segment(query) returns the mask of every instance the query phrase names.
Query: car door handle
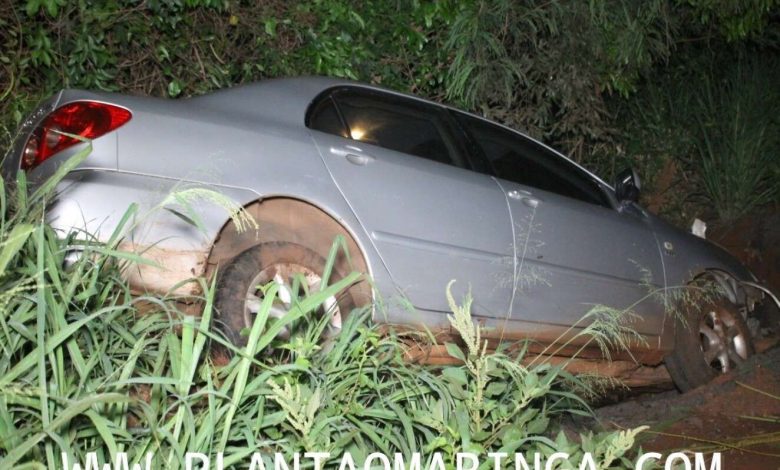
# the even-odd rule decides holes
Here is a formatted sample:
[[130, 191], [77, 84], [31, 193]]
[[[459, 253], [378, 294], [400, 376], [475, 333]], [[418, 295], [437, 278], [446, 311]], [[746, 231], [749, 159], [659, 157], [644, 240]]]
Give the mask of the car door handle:
[[374, 156], [366, 154], [345, 153], [345, 158], [351, 163], [357, 165], [363, 166], [368, 164], [376, 160]]
[[363, 166], [376, 160], [376, 158], [372, 155], [366, 154], [358, 147], [351, 145], [349, 145], [344, 148], [331, 147], [330, 152], [335, 155], [341, 156], [347, 159], [352, 164]]
[[539, 204], [540, 200], [534, 197], [528, 196], [522, 196], [520, 199], [521, 202], [528, 207], [532, 208], [536, 208]]
[[510, 190], [507, 194], [510, 199], [518, 200], [528, 207], [535, 208], [539, 205], [540, 199], [534, 197], [530, 192], [523, 190]]

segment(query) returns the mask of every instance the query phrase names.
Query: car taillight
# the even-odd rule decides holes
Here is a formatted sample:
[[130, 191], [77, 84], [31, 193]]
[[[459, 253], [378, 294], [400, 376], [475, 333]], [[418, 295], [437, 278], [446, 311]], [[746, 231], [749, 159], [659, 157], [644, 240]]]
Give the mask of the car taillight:
[[27, 141], [22, 154], [21, 168], [25, 170], [31, 170], [53, 155], [83, 141], [65, 134], [75, 135], [88, 139], [94, 139], [118, 128], [130, 120], [132, 116], [130, 111], [121, 107], [105, 103], [90, 101], [76, 101], [64, 105], [56, 109], [47, 116], [35, 130]]

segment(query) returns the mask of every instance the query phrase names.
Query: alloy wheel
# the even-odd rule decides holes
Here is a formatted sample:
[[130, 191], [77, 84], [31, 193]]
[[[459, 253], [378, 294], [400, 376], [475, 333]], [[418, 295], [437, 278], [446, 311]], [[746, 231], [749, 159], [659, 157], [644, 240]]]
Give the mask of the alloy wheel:
[[738, 326], [738, 321], [734, 313], [726, 309], [710, 308], [705, 313], [700, 320], [699, 327], [701, 346], [705, 362], [714, 370], [720, 373], [726, 373], [746, 360], [749, 354], [749, 339], [744, 332]]
[[[249, 286], [244, 304], [244, 327], [251, 328], [264, 300], [264, 295], [261, 287], [273, 282], [279, 286], [278, 294], [269, 311], [269, 319], [281, 319], [290, 311], [296, 298], [304, 292], [315, 292], [321, 289], [322, 278], [319, 274], [304, 266], [293, 263], [276, 263], [262, 269], [253, 279]], [[335, 296], [329, 296], [324, 300], [317, 313], [318, 318], [327, 315], [329, 319], [327, 327], [322, 336], [327, 339], [340, 330], [342, 325], [342, 317], [338, 302]], [[285, 326], [276, 337], [282, 339], [289, 339], [290, 335], [289, 327]], [[296, 277], [298, 281], [298, 292], [294, 292]]]

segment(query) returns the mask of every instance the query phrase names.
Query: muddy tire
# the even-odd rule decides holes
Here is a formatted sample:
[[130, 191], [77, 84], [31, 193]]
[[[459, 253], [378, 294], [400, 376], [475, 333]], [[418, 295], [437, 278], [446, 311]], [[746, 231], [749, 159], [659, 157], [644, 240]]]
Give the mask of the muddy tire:
[[[224, 266], [218, 277], [214, 302], [216, 326], [235, 346], [244, 346], [248, 338], [240, 333], [245, 329], [250, 329], [263, 296], [257, 287], [272, 282], [280, 283], [280, 289], [291, 289], [294, 275], [307, 282], [309, 290], [319, 289], [319, 283], [327, 261], [313, 250], [294, 243], [284, 242], [270, 242], [252, 247], [237, 255]], [[356, 306], [350, 291], [346, 289], [337, 295], [327, 299], [317, 315], [331, 315], [334, 328], [340, 329], [341, 323]], [[290, 305], [283, 300], [276, 300], [269, 316], [278, 318], [285, 314]], [[330, 285], [343, 278], [344, 274], [334, 270], [329, 281]], [[279, 298], [286, 297], [280, 293]]]
[[710, 381], [719, 375], [727, 373], [740, 365], [754, 353], [752, 339], [748, 328], [738, 309], [724, 298], [705, 302], [698, 306], [688, 309], [686, 321], [677, 320], [675, 336], [675, 349], [671, 355], [666, 358], [666, 366], [676, 386], [683, 392], [693, 389]]

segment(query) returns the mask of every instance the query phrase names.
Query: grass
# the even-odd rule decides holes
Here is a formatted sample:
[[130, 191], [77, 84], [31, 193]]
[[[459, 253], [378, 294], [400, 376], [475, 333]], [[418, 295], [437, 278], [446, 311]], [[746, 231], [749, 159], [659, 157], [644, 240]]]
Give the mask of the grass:
[[779, 68], [773, 60], [763, 63], [737, 63], [720, 83], [707, 77], [699, 90], [697, 108], [701, 112], [694, 116], [695, 147], [699, 157], [697, 161], [704, 195], [723, 222], [731, 222], [746, 214], [776, 201], [780, 193], [780, 184], [777, 161], [780, 144], [778, 137], [780, 123], [774, 111], [780, 100], [775, 84], [770, 77], [775, 76]]
[[[120, 272], [127, 261], [139, 261], [138, 255], [119, 252], [122, 227], [104, 244], [56, 234], [42, 219], [43, 210], [56, 183], [88, 153], [88, 149], [63, 166], [55, 176], [30, 195], [22, 176], [16, 193], [3, 186], [0, 197], [0, 468], [61, 468], [63, 453], [70, 464], [91, 458], [98, 464], [110, 462], [120, 453], [126, 453], [131, 463], [144, 463], [150, 453], [154, 468], [183, 468], [186, 452], [199, 452], [214, 459], [222, 451], [225, 468], [247, 468], [253, 453], [260, 452], [267, 469], [275, 452], [290, 457], [296, 452], [328, 452], [327, 466], [335, 466], [346, 451], [359, 463], [375, 452], [408, 456], [421, 452], [425, 468], [437, 452], [450, 464], [458, 452], [475, 452], [487, 459], [487, 452], [568, 452], [575, 463], [588, 451], [601, 469], [626, 466], [638, 430], [569, 437], [560, 430], [558, 417], [590, 413], [581, 397], [588, 385], [542, 359], [530, 367], [521, 365], [525, 352], [486, 351], [479, 327], [471, 320], [469, 296], [459, 304], [451, 295], [451, 321], [466, 346], [447, 345], [448, 351], [463, 365], [435, 368], [405, 362], [407, 337], [372, 326], [367, 309], [352, 311], [339, 334], [324, 348], [320, 346], [321, 322], [312, 316], [324, 299], [358, 279], [356, 273], [296, 301], [288, 314], [276, 322], [267, 316], [277, 287], [270, 285], [244, 348], [234, 348], [212, 331], [214, 286], [203, 279], [203, 315], [197, 318], [179, 313], [173, 300], [164, 296], [132, 296]], [[612, 344], [621, 344], [619, 317], [595, 314], [601, 321], [598, 333]], [[228, 364], [215, 363], [208, 351], [217, 342], [234, 351]], [[290, 340], [277, 339], [279, 329], [292, 326]], [[76, 262], [67, 264], [66, 256], [75, 249], [83, 252]], [[171, 199], [183, 205], [186, 196]]]

